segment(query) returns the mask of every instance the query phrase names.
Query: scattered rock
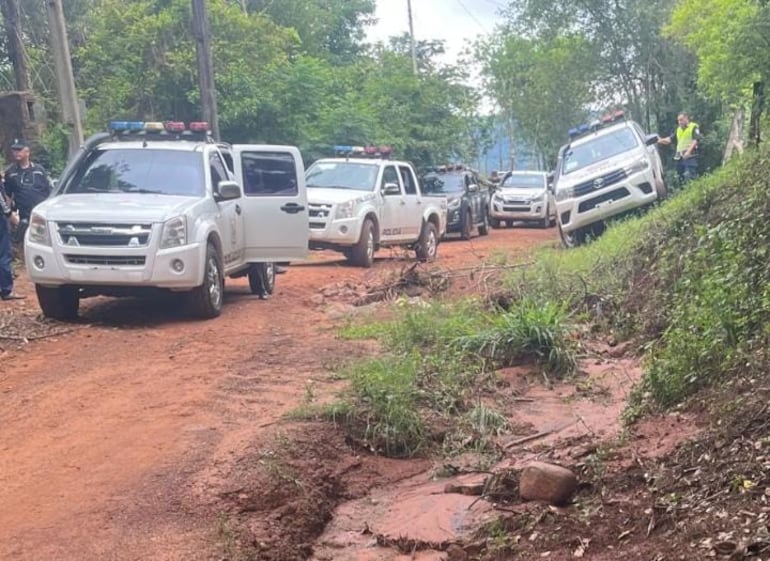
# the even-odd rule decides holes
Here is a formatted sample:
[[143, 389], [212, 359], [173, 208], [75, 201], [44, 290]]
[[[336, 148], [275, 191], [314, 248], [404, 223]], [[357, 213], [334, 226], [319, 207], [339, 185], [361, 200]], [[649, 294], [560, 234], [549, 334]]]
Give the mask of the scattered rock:
[[448, 547], [446, 552], [447, 556], [446, 557], [447, 561], [467, 561], [469, 557], [463, 548], [455, 544], [453, 544]]
[[325, 299], [323, 295], [324, 294], [315, 294], [317, 295], [313, 295], [310, 299], [310, 302], [315, 305], [321, 305], [324, 303]]
[[577, 487], [577, 478], [569, 469], [559, 466], [542, 462], [533, 462], [524, 468], [521, 474], [519, 484], [520, 497], [525, 500], [535, 500], [544, 501], [555, 506], [564, 505], [570, 500]]

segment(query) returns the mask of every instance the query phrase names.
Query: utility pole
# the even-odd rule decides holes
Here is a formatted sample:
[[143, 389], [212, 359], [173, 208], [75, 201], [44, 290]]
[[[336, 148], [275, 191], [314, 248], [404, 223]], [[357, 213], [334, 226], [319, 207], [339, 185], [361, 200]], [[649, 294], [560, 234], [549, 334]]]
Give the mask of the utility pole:
[[407, 4], [409, 24], [410, 37], [411, 51], [411, 56], [412, 60], [413, 72], [415, 77], [418, 73], [416, 51], [416, 45], [415, 40], [413, 20], [411, 4], [411, 0], [407, 0]]
[[204, 0], [192, 0], [193, 32], [196, 43], [196, 51], [198, 66], [198, 77], [203, 115], [203, 119], [208, 122], [213, 136], [215, 140], [220, 141], [216, 96], [211, 46], [211, 38], [210, 25]]
[[70, 130], [69, 154], [71, 158], [83, 143], [83, 132], [80, 118], [78, 101], [76, 92], [63, 10], [61, 0], [46, 0], [49, 29], [49, 38], [54, 59], [57, 84], [60, 99], [63, 122]]
[[25, 92], [31, 90], [27, 55], [22, 41], [21, 30], [19, 21], [20, 15], [18, 0], [2, 0], [0, 4], [7, 34], [7, 40], [8, 54], [13, 66], [16, 88], [18, 91]]

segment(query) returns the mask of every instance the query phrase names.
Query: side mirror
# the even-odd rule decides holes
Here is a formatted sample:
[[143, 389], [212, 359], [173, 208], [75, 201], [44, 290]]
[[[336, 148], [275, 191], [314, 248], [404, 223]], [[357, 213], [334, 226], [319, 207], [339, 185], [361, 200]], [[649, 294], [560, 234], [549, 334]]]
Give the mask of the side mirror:
[[241, 197], [241, 188], [237, 182], [229, 180], [223, 180], [218, 183], [215, 198], [218, 202], [236, 199]]
[[382, 194], [387, 196], [392, 195], [400, 195], [401, 191], [399, 185], [395, 183], [386, 183], [383, 187]]
[[645, 141], [645, 145], [647, 146], [651, 146], [657, 144], [659, 140], [659, 136], [656, 134], [651, 134], [646, 137]]
[[477, 184], [473, 183], [472, 183], [468, 185], [468, 192], [473, 193], [478, 192], [479, 189]]

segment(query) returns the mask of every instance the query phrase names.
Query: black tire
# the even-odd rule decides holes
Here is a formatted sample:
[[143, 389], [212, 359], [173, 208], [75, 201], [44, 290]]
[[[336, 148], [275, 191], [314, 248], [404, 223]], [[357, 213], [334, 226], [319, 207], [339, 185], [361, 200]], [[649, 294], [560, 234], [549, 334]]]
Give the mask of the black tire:
[[436, 258], [437, 252], [437, 247], [439, 242], [437, 229], [434, 224], [430, 222], [425, 222], [420, 237], [415, 248], [416, 257], [419, 261], [426, 262], [432, 261]]
[[662, 201], [666, 199], [668, 195], [668, 188], [665, 182], [665, 180], [661, 178], [656, 180], [656, 184], [657, 200]]
[[363, 224], [359, 241], [351, 248], [348, 259], [354, 265], [366, 268], [372, 267], [374, 260], [375, 247], [374, 226], [373, 222], [367, 218]]
[[35, 287], [39, 305], [44, 316], [50, 318], [64, 321], [76, 319], [78, 316], [79, 302], [79, 290], [74, 287], [65, 286], [55, 287], [47, 287], [36, 284]]
[[499, 219], [490, 217], [489, 219], [489, 223], [492, 228], [497, 229], [501, 227], [500, 221]]
[[248, 275], [250, 289], [253, 294], [264, 296], [273, 294], [275, 286], [276, 267], [274, 263], [269, 262], [257, 263], [251, 265]]
[[466, 210], [461, 228], [461, 239], [466, 240], [470, 240], [472, 236], [472, 232], [473, 224], [471, 212], [470, 210]]
[[480, 236], [487, 236], [489, 233], [489, 220], [487, 215], [483, 213], [483, 220], [482, 224], [478, 226], [478, 232]]
[[558, 225], [559, 234], [562, 242], [565, 248], [570, 249], [575, 248], [585, 243], [589, 228], [579, 228], [569, 233], [564, 232], [560, 223]]
[[217, 317], [221, 314], [224, 296], [224, 278], [220, 257], [214, 245], [209, 242], [206, 252], [203, 283], [189, 292], [189, 304], [194, 316], [206, 319]]

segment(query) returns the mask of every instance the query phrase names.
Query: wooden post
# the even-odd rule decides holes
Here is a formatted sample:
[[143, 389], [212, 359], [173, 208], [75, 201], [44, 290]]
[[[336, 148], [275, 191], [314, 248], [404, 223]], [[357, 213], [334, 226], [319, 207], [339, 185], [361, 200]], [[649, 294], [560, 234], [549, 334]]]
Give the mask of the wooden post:
[[212, 135], [216, 141], [220, 140], [215, 86], [211, 46], [211, 36], [209, 20], [204, 0], [192, 0], [193, 32], [196, 43], [196, 51], [198, 66], [198, 77], [203, 115], [203, 119], [209, 123]]
[[49, 28], [49, 38], [54, 59], [57, 85], [59, 93], [63, 123], [70, 129], [70, 135], [68, 151], [71, 158], [83, 143], [83, 133], [77, 96], [75, 86], [64, 16], [61, 0], [46, 0]]

